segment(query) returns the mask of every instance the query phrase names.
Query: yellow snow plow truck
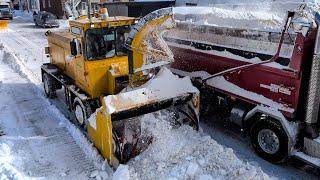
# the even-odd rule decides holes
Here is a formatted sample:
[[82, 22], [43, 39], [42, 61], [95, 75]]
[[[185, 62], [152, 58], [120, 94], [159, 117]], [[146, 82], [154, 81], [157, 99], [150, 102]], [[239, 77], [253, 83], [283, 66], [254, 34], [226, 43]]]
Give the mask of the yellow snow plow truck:
[[69, 22], [70, 26], [69, 31], [59, 32], [47, 32], [48, 44], [46, 48], [46, 53], [50, 59], [50, 63], [43, 64], [41, 68], [44, 90], [48, 98], [54, 98], [63, 93], [68, 108], [74, 115], [74, 122], [85, 129], [89, 138], [104, 157], [115, 167], [120, 163], [124, 163], [137, 154], [152, 141], [152, 137], [143, 137], [139, 123], [139, 116], [165, 109], [171, 115], [175, 125], [187, 124], [198, 130], [199, 112], [199, 91], [192, 86], [190, 79], [174, 76], [165, 66], [173, 61], [173, 56], [161, 35], [163, 31], [175, 26], [172, 16], [172, 9], [168, 8], [156, 11], [139, 20], [128, 17], [103, 17], [73, 20]]

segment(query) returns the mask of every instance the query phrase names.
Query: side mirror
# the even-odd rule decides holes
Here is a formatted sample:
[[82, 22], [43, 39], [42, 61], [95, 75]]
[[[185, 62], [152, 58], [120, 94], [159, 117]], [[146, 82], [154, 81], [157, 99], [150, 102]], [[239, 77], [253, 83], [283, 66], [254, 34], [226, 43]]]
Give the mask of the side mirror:
[[79, 48], [80, 45], [77, 39], [73, 39], [70, 43], [71, 53], [72, 56], [76, 56], [80, 54], [80, 46]]
[[45, 47], [45, 54], [50, 54], [50, 47]]

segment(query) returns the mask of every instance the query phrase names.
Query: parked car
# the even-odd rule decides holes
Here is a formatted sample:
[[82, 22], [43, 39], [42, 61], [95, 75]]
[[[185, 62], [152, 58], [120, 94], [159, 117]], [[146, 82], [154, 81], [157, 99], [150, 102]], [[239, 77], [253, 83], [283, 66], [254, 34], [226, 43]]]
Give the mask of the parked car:
[[13, 17], [13, 11], [10, 7], [9, 4], [0, 4], [0, 19], [11, 19], [12, 21]]
[[41, 11], [38, 13], [34, 12], [33, 15], [33, 19], [36, 26], [49, 27], [59, 27], [59, 24], [57, 16], [49, 12]]

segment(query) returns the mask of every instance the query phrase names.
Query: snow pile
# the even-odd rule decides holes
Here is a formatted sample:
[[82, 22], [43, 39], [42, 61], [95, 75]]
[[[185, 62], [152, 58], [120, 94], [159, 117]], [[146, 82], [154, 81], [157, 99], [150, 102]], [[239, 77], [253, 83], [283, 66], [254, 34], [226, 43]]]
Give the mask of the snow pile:
[[19, 11], [14, 11], [14, 17], [17, 18], [24, 19], [22, 20], [29, 21], [33, 21], [33, 16], [32, 12], [30, 12], [18, 10]]
[[218, 179], [222, 178], [233, 179], [270, 179], [267, 175], [262, 172], [260, 168], [252, 166], [248, 163], [241, 161], [234, 153], [232, 149], [224, 147], [208, 136], [202, 135], [188, 126], [183, 126], [176, 129], [171, 126], [167, 120], [167, 112], [160, 112], [157, 114], [149, 114], [142, 117], [142, 130], [151, 132], [154, 138], [153, 143], [144, 152], [128, 163], [130, 174], [130, 179], [154, 179], [155, 176], [158, 179]]
[[70, 27], [69, 24], [69, 20], [61, 19], [59, 19], [59, 27], [60, 31], [62, 29], [68, 29]]
[[113, 177], [112, 179], [115, 180], [128, 180], [130, 179], [129, 168], [127, 165], [120, 165], [117, 169], [115, 173], [114, 172]]
[[27, 178], [19, 172], [16, 168], [11, 165], [11, 164], [14, 160], [13, 156], [11, 155], [11, 151], [9, 146], [7, 144], [3, 143], [1, 143], [0, 146], [0, 179], [3, 180], [9, 179], [16, 180], [22, 180]]
[[280, 30], [279, 27], [281, 27], [284, 21], [286, 13], [272, 13], [272, 11], [267, 11], [263, 10], [251, 11], [243, 10], [235, 9], [237, 10], [223, 8], [213, 7], [174, 7], [174, 14], [175, 18], [179, 21], [186, 21], [190, 23], [193, 23], [197, 25], [208, 25], [217, 26], [232, 27], [252, 29], [262, 29], [278, 31]]
[[167, 97], [169, 94], [171, 97], [175, 97], [185, 93], [199, 93], [198, 89], [193, 86], [191, 81], [189, 77], [180, 78], [176, 75], [173, 74], [170, 70], [165, 67], [163, 67], [156, 76], [156, 77], [148, 82], [144, 85], [142, 86], [148, 89], [153, 93], [157, 92], [156, 97], [157, 95], [159, 99], [162, 98]]
[[110, 178], [109, 174], [113, 174], [110, 171], [110, 167], [107, 161], [103, 161], [105, 162], [102, 164], [101, 170], [96, 170], [91, 173], [90, 178], [94, 178], [98, 180], [105, 180], [110, 179]]
[[[257, 4], [276, 3], [296, 3], [301, 2], [299, 3], [306, 2], [311, 2], [316, 3], [319, 1], [317, 0], [202, 0], [194, 1], [195, 0], [191, 1], [198, 4], [196, 5], [205, 6], [213, 6], [217, 4], [219, 5], [230, 4], [234, 5], [249, 4], [253, 4], [257, 3]], [[176, 0], [176, 5], [185, 5], [186, 0]]]

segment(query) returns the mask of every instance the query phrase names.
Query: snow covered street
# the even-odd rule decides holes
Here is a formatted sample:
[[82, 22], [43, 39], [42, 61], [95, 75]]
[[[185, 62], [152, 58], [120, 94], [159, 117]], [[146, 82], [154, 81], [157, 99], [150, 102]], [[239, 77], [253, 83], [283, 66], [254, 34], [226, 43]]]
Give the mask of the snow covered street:
[[[50, 60], [45, 56], [44, 49], [47, 45], [47, 40], [44, 34], [48, 29], [36, 28], [29, 17], [16, 16], [10, 24], [9, 29], [0, 33], [0, 179], [87, 179], [92, 178], [111, 179], [113, 172], [109, 166], [105, 164], [92, 146], [76, 127], [69, 121], [70, 117], [61, 99], [51, 100], [46, 99], [42, 88], [40, 66]], [[188, 126], [180, 129], [171, 129], [164, 123], [156, 124], [153, 120], [153, 115], [146, 115], [146, 122], [158, 137], [157, 142], [139, 156], [129, 162], [127, 166], [120, 166], [124, 172], [114, 173], [114, 178], [125, 179], [130, 176], [130, 179], [217, 179], [233, 179], [237, 178], [244, 179], [316, 179], [315, 175], [309, 174], [290, 165], [274, 165], [262, 159], [256, 155], [247, 139], [241, 136], [237, 130], [225, 128], [225, 123], [220, 120], [216, 125], [211, 118], [201, 121], [202, 133], [193, 132]], [[118, 173], [121, 177], [116, 177]], [[58, 29], [49, 29], [53, 31]]]
[[1, 109], [0, 116], [0, 127], [2, 135], [0, 139], [0, 172], [4, 173], [0, 177], [15, 178], [21, 176], [55, 179], [62, 178], [68, 179], [72, 177], [78, 179], [86, 179], [94, 168], [93, 163], [86, 159], [85, 155], [73, 138], [68, 132], [66, 128], [60, 125], [57, 115], [53, 114], [49, 109], [51, 107], [36, 90], [36, 86], [16, 72], [7, 65], [8, 61], [12, 61], [7, 53], [0, 49], [1, 64], [0, 62], [0, 95], [1, 99], [0, 108]]

